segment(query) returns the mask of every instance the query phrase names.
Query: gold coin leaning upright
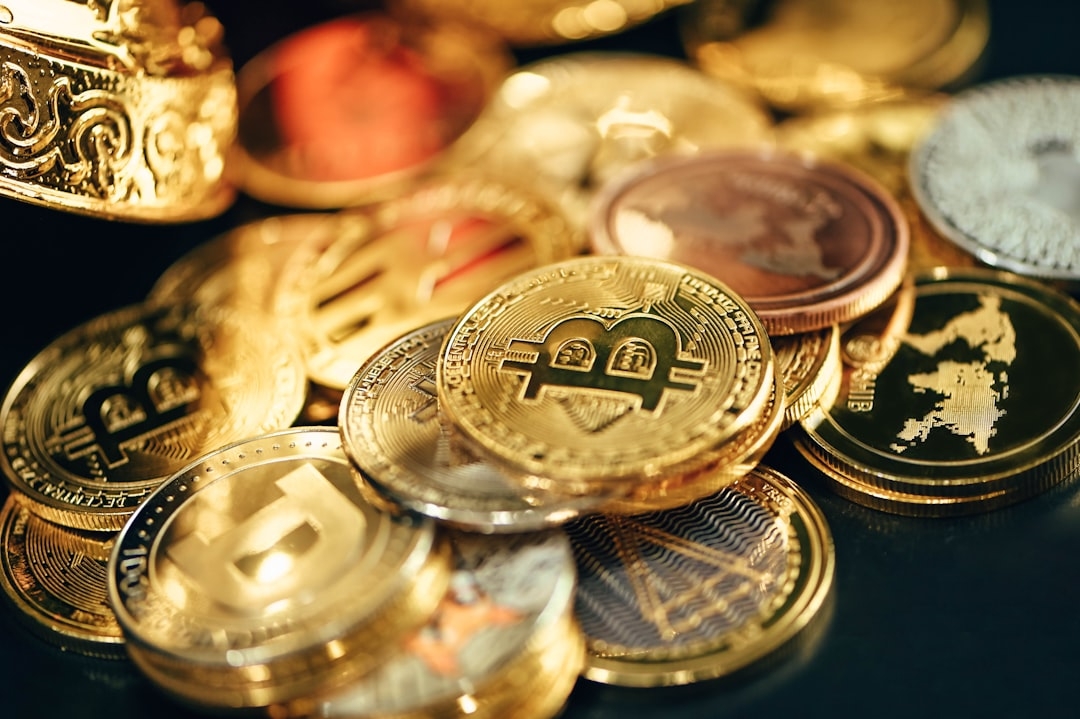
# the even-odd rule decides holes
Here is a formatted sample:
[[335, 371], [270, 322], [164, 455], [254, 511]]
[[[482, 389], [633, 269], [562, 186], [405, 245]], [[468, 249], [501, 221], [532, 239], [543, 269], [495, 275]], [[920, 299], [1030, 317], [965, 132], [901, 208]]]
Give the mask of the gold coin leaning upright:
[[703, 466], [724, 455], [727, 442], [757, 420], [775, 385], [771, 343], [756, 315], [741, 298], [711, 276], [679, 263], [629, 256], [599, 257], [575, 258], [527, 272], [501, 286], [464, 313], [448, 334], [437, 368], [437, 390], [441, 406], [466, 443], [527, 485], [562, 493], [619, 496], [635, 484]]
[[115, 538], [115, 534], [81, 532], [50, 523], [36, 516], [22, 502], [19, 494], [13, 492], [7, 498], [0, 512], [0, 584], [26, 627], [43, 639], [63, 649], [94, 657], [114, 659], [125, 656], [123, 635], [107, 598], [107, 564]]
[[370, 670], [396, 651], [396, 642], [428, 620], [447, 587], [450, 570], [449, 548], [430, 520], [379, 511], [361, 498], [337, 428], [295, 428], [247, 439], [215, 450], [177, 472], [140, 506], [118, 538], [109, 562], [108, 595], [128, 643], [129, 655], [152, 681], [181, 700], [207, 707], [256, 707], [287, 701], [343, 683]]
[[391, 343], [361, 366], [343, 394], [338, 422], [346, 451], [371, 487], [399, 505], [463, 529], [490, 533], [522, 532], [560, 524], [596, 505], [590, 498], [561, 496], [552, 492], [524, 491], [495, 467], [456, 446], [451, 429], [439, 411], [436, 384], [436, 367], [442, 343], [454, 320], [446, 319], [421, 327]]
[[317, 384], [343, 391], [361, 364], [394, 339], [425, 324], [461, 312], [488, 291], [518, 273], [580, 253], [585, 241], [582, 232], [574, 230], [556, 208], [523, 186], [466, 170], [452, 175], [432, 175], [394, 199], [368, 208], [363, 214], [342, 213], [337, 221], [342, 227], [341, 236], [329, 245], [309, 244], [282, 281], [290, 296], [278, 301], [287, 314], [299, 312], [305, 323], [305, 357], [308, 376]]
[[187, 305], [159, 306], [135, 304], [105, 313], [63, 333], [33, 357], [7, 390], [0, 412], [3, 435], [0, 465], [13, 488], [23, 494], [28, 507], [44, 518], [69, 527], [95, 531], [118, 531], [140, 503], [170, 474], [209, 449], [254, 434], [290, 426], [303, 404], [305, 383], [302, 359], [296, 347], [249, 319]]

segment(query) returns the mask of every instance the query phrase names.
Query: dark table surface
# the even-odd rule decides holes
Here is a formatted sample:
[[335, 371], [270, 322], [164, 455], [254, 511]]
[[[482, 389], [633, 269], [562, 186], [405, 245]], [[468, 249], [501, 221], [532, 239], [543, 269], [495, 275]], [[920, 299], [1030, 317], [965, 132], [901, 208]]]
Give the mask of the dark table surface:
[[[808, 642], [758, 671], [734, 678], [669, 690], [624, 690], [579, 681], [565, 711], [564, 718], [855, 715], [906, 717], [914, 715], [1004, 717], [1076, 714], [1076, 680], [1080, 665], [1080, 484], [1072, 480], [1019, 505], [967, 518], [939, 520], [909, 519], [864, 509], [834, 495], [782, 441], [767, 459], [802, 485], [822, 508], [834, 536], [837, 572], [828, 615]], [[0, 198], [3, 229], [0, 304], [5, 327], [0, 355], [0, 385], [7, 386], [27, 361], [57, 335], [105, 311], [141, 300], [161, 272], [188, 249], [245, 221], [284, 211], [241, 196], [226, 213], [210, 221], [170, 226], [149, 226], [97, 220]], [[70, 717], [111, 719], [190, 717], [193, 713], [169, 700], [124, 662], [95, 661], [60, 652], [21, 632], [5, 615], [0, 622], [0, 716], [7, 718]], [[1080, 74], [1080, 3], [991, 1], [992, 39], [981, 80], [1030, 73]], [[237, 67], [269, 43], [305, 26], [365, 5], [347, 0], [283, 1], [206, 0], [225, 27], [227, 41]], [[522, 64], [559, 51], [623, 49], [682, 57], [676, 23], [670, 14], [620, 35], [556, 48], [517, 51]]]

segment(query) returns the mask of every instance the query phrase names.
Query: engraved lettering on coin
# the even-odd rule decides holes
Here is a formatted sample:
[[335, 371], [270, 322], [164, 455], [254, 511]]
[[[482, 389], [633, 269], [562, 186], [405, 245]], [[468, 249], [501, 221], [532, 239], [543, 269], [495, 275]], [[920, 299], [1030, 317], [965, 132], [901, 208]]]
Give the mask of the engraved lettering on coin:
[[242, 610], [265, 606], [293, 596], [307, 586], [321, 586], [340, 571], [340, 548], [358, 546], [365, 531], [366, 522], [363, 513], [314, 466], [305, 463], [267, 486], [267, 494], [274, 490], [280, 495], [238, 522], [228, 509], [228, 485], [210, 485], [194, 498], [182, 513], [198, 512], [198, 524], [192, 532], [172, 543], [166, 555], [197, 584], [200, 590], [221, 604]]

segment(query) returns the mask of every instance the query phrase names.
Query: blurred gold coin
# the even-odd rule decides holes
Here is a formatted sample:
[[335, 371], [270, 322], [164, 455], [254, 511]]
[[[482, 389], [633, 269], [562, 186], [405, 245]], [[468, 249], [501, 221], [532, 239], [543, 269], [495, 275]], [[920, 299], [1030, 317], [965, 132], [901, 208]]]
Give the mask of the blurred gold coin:
[[342, 683], [374, 669], [397, 650], [397, 642], [428, 620], [447, 587], [450, 569], [448, 548], [431, 521], [379, 512], [361, 498], [336, 428], [297, 428], [247, 439], [215, 450], [176, 473], [140, 506], [118, 538], [109, 562], [109, 597], [137, 666], [159, 687], [187, 703], [214, 708], [263, 706], [292, 700]]
[[904, 87], [934, 90], [958, 84], [976, 72], [989, 38], [990, 21], [987, 0], [921, 0], [900, 4], [883, 0], [787, 0], [751, 5], [724, 0], [701, 0], [682, 10], [681, 31], [687, 54], [705, 72], [755, 90], [773, 106], [786, 111], [803, 112], [824, 107], [846, 106], [900, 95]]
[[460, 317], [446, 339], [437, 369], [437, 391], [442, 409], [468, 446], [527, 485], [564, 494], [622, 497], [634, 486], [706, 466], [727, 453], [727, 443], [759, 418], [774, 388], [774, 366], [770, 341], [756, 315], [742, 299], [712, 277], [684, 265], [645, 257], [579, 257], [523, 273], [476, 303]]

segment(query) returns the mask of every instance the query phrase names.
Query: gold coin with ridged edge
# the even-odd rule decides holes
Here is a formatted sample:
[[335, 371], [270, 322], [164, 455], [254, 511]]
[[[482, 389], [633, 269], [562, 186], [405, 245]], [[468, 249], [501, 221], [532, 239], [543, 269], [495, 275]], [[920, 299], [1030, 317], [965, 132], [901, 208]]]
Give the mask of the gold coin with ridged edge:
[[[822, 330], [772, 338], [778, 373], [782, 378], [784, 389], [784, 417], [781, 430], [788, 429], [811, 410], [822, 399], [827, 398], [828, 390], [837, 385], [836, 379], [841, 372], [839, 327], [835, 325]], [[828, 405], [832, 400], [826, 399]]]
[[597, 682], [634, 687], [677, 685], [721, 677], [754, 664], [795, 641], [817, 616], [831, 591], [835, 560], [831, 533], [821, 510], [795, 482], [763, 464], [722, 491], [681, 508], [629, 517], [596, 514], [566, 524], [580, 573], [575, 611], [586, 637], [587, 655], [583, 676]]
[[215, 450], [177, 472], [140, 506], [119, 536], [109, 561], [108, 594], [136, 665], [157, 685], [185, 702], [207, 707], [252, 707], [285, 701], [341, 683], [373, 669], [396, 650], [395, 642], [428, 620], [447, 586], [450, 570], [449, 549], [430, 520], [381, 512], [361, 498], [337, 428], [294, 428], [252, 438]]
[[518, 276], [478, 302], [460, 317], [447, 336], [437, 369], [437, 392], [443, 409], [465, 443], [527, 485], [570, 494], [624, 495], [633, 484], [704, 466], [723, 454], [729, 441], [758, 419], [774, 385], [774, 365], [769, 339], [756, 315], [739, 296], [710, 276], [681, 264], [646, 258], [592, 256], [552, 264]]

